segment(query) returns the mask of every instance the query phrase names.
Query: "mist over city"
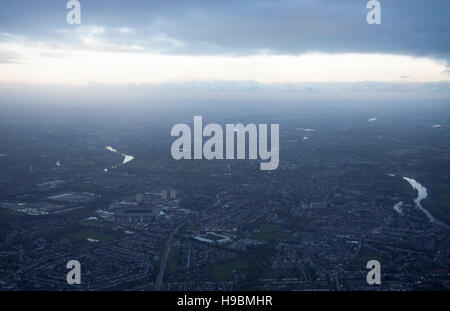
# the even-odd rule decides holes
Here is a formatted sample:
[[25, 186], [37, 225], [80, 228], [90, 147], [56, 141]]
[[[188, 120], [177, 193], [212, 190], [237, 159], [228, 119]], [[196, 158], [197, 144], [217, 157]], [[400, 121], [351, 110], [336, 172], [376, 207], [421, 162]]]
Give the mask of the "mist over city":
[[[317, 0], [179, 1], [52, 1], [0, 0], [0, 291], [181, 291], [188, 293], [251, 291], [262, 293], [281, 291], [446, 291], [450, 290], [450, 74], [449, 3], [445, 1], [334, 1]], [[184, 295], [177, 305], [214, 306], [214, 300], [194, 300]], [[241, 301], [251, 305], [254, 301], [248, 297]]]

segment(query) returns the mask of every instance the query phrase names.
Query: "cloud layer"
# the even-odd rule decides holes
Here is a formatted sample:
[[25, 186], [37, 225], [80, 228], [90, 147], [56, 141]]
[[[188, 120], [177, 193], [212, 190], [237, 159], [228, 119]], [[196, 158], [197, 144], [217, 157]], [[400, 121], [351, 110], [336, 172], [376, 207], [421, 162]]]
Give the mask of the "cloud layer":
[[[327, 0], [235, 0], [221, 1], [185, 0], [150, 1], [128, 0], [100, 0], [92, 1], [80, 0], [82, 7], [82, 25], [99, 25], [108, 31], [103, 35], [109, 40], [123, 44], [140, 46], [146, 49], [158, 49], [177, 54], [254, 54], [263, 51], [295, 55], [307, 52], [338, 53], [372, 53], [403, 54], [417, 56], [432, 56], [448, 60], [450, 55], [449, 20], [450, 7], [447, 0], [432, 0], [382, 1], [382, 24], [374, 26], [366, 24], [366, 0], [331, 1]], [[74, 37], [61, 30], [73, 31], [74, 26], [66, 24], [65, 1], [49, 0], [38, 1], [18, 0], [0, 0], [0, 29], [4, 32], [41, 40], [73, 41]]]
[[450, 6], [447, 0], [434, 0], [382, 1], [382, 25], [367, 25], [366, 20], [366, 0], [331, 1], [327, 0], [239, 0], [215, 1], [193, 0], [142, 1], [136, 0], [79, 0], [82, 7], [81, 25], [67, 25], [66, 20], [66, 1], [58, 0], [0, 0], [0, 83], [4, 94], [22, 90], [33, 92], [31, 85], [45, 86], [49, 90], [56, 85], [85, 86], [102, 85], [101, 89], [119, 89], [124, 94], [132, 95], [128, 90], [146, 95], [183, 94], [237, 94], [242, 96], [257, 91], [265, 94], [293, 96], [342, 96], [346, 94], [375, 96], [425, 96], [449, 98], [450, 71], [448, 64], [450, 57]]

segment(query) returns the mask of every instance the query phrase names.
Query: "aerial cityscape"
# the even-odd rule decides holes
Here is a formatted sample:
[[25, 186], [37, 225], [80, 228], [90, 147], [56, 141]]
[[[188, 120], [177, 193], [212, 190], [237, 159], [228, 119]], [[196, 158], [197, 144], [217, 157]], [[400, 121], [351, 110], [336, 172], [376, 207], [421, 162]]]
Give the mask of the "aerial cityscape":
[[[0, 286], [6, 290], [71, 289], [65, 279], [67, 260], [76, 259], [83, 264], [81, 289], [90, 290], [130, 289], [135, 290], [300, 290], [304, 289], [343, 290], [368, 289], [366, 263], [370, 259], [380, 260], [383, 270], [381, 289], [448, 289], [450, 268], [449, 227], [449, 153], [448, 149], [450, 108], [446, 103], [430, 103], [428, 115], [419, 114], [421, 107], [409, 104], [401, 109], [380, 105], [355, 112], [354, 107], [330, 106], [326, 109], [297, 105], [273, 112], [261, 109], [259, 120], [280, 124], [280, 146], [282, 156], [277, 171], [261, 171], [256, 160], [175, 160], [170, 157], [169, 115], [163, 112], [145, 111], [137, 115], [132, 109], [112, 115], [108, 112], [91, 112], [87, 121], [84, 114], [73, 110], [55, 119], [52, 111], [41, 111], [42, 118], [35, 122], [23, 120], [20, 111], [2, 116], [1, 129], [2, 160], [0, 164], [2, 190], [0, 199], [2, 219], [1, 234]], [[216, 113], [210, 108], [207, 119], [221, 123], [228, 120], [226, 113]], [[170, 118], [184, 120], [189, 116], [171, 114]], [[249, 116], [242, 122], [251, 123], [254, 117]], [[97, 121], [106, 114], [105, 121]], [[125, 163], [126, 156], [133, 159]]]
[[84, 0], [53, 1], [0, 0], [0, 291], [450, 291], [450, 26], [448, 1], [410, 0], [407, 8], [401, 1], [349, 0], [148, 1]]

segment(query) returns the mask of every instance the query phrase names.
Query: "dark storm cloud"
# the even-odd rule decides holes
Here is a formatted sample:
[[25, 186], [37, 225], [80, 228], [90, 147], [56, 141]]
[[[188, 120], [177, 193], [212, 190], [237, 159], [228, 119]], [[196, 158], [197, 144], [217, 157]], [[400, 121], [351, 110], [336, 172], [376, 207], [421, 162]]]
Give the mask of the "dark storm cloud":
[[[240, 55], [266, 51], [272, 53], [295, 54], [313, 51], [330, 53], [356, 52], [398, 53], [419, 56], [430, 56], [450, 60], [450, 4], [448, 0], [382, 0], [382, 25], [367, 25], [366, 20], [366, 0], [345, 0], [341, 1], [323, 0], [282, 0], [278, 1], [256, 0], [218, 1], [182, 0], [149, 1], [127, 0], [79, 0], [82, 6], [82, 26], [95, 25], [105, 28], [103, 38], [109, 41], [122, 44], [138, 44], [146, 48], [158, 47], [153, 37], [162, 34], [183, 44], [173, 46], [164, 52], [187, 54], [217, 54], [228, 53]], [[73, 31], [78, 26], [66, 24], [66, 0], [43, 0], [39, 1], [23, 0], [0, 0], [0, 32], [18, 35], [37, 40], [62, 42], [73, 38], [62, 30]], [[110, 29], [133, 28], [133, 32], [120, 34]]]

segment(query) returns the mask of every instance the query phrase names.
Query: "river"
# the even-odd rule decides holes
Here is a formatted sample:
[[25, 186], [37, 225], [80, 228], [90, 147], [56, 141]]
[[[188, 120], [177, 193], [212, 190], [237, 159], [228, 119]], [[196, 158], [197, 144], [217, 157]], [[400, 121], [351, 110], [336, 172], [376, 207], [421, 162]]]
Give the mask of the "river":
[[[124, 158], [122, 162], [122, 166], [123, 165], [133, 160], [134, 158], [133, 156], [124, 154], [121, 154]], [[106, 146], [105, 149], [112, 152], [116, 153], [120, 153], [118, 151], [110, 146]], [[111, 168], [115, 168], [118, 166], [114, 166]], [[107, 170], [108, 169], [105, 169], [105, 173]]]
[[441, 222], [433, 217], [431, 213], [421, 205], [421, 201], [427, 198], [428, 194], [427, 189], [414, 179], [406, 177], [402, 178], [407, 181], [412, 187], [413, 189], [417, 190], [418, 194], [417, 198], [413, 199], [417, 207], [424, 212], [430, 221], [430, 222], [435, 223], [442, 225], [444, 225], [445, 224]]

